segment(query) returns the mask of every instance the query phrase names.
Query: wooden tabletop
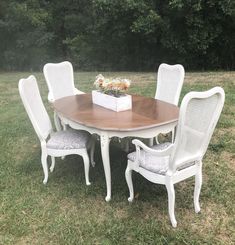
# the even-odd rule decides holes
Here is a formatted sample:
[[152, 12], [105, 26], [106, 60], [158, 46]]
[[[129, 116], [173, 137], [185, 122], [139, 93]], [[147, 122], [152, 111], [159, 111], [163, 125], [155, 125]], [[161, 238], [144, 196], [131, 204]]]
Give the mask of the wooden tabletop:
[[153, 127], [177, 121], [179, 114], [179, 109], [177, 106], [158, 100], [141, 96], [136, 95], [132, 95], [132, 110], [117, 112], [110, 110], [94, 104], [92, 102], [91, 94], [83, 94], [79, 95], [65, 97], [57, 100], [53, 103], [54, 110], [62, 116], [68, 119], [85, 126], [96, 128], [104, 130], [125, 131], [131, 131], [144, 129]]

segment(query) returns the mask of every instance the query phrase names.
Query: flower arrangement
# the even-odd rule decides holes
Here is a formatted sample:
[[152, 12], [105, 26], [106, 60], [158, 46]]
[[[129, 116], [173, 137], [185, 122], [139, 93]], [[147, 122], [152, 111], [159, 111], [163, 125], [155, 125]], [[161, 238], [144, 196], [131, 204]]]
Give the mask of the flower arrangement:
[[96, 76], [96, 79], [94, 83], [95, 86], [98, 91], [106, 94], [111, 95], [115, 97], [119, 97], [125, 94], [125, 90], [126, 92], [130, 86], [131, 82], [129, 79], [125, 79], [117, 78], [111, 79], [103, 78], [105, 77], [101, 74], [100, 74]]

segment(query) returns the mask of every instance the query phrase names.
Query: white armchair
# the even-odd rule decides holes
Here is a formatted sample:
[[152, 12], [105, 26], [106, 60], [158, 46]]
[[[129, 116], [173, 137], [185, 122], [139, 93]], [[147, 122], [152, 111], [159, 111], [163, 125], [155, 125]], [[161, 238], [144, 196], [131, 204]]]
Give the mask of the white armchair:
[[202, 181], [202, 160], [205, 154], [214, 130], [222, 110], [225, 96], [223, 89], [219, 87], [217, 87], [205, 92], [191, 92], [186, 95], [183, 100], [180, 109], [179, 121], [177, 127], [175, 143], [166, 143], [156, 145], [150, 148], [138, 140], [132, 140], [136, 147], [136, 151], [128, 155], [128, 163], [126, 171], [126, 179], [130, 193], [129, 202], [133, 201], [134, 197], [132, 178], [132, 170], [137, 172], [153, 183], [165, 185], [168, 193], [168, 207], [170, 219], [173, 227], [177, 226], [174, 212], [175, 198], [174, 184], [193, 176], [195, 176], [194, 203], [195, 211], [196, 213], [200, 211], [199, 199]]
[[30, 76], [25, 79], [21, 79], [19, 82], [19, 91], [22, 101], [35, 130], [37, 134], [41, 144], [41, 162], [44, 174], [44, 178], [43, 183], [46, 184], [48, 179], [48, 170], [47, 159], [48, 155], [51, 156], [51, 161], [52, 163], [50, 169], [51, 173], [53, 171], [55, 164], [55, 157], [60, 157], [68, 155], [75, 154], [82, 156], [84, 163], [85, 176], [86, 184], [90, 186], [89, 177], [89, 159], [86, 147], [91, 135], [84, 131], [78, 131], [71, 129], [64, 131], [53, 132], [51, 121], [43, 104], [38, 87], [36, 79], [34, 76]]

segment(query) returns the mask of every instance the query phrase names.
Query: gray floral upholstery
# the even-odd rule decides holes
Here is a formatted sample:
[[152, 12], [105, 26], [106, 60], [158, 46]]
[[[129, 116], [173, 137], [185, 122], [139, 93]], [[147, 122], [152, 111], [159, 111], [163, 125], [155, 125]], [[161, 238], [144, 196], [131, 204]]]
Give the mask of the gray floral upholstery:
[[[141, 167], [145, 169], [158, 174], [165, 175], [168, 169], [169, 163], [169, 156], [161, 156], [161, 157], [148, 153], [143, 150], [141, 150], [140, 153], [140, 157], [139, 161], [140, 167]], [[172, 144], [168, 142], [165, 143], [156, 145], [150, 148], [157, 150], [163, 150], [170, 146]], [[127, 157], [128, 157], [128, 159], [134, 162], [136, 158], [136, 150], [135, 152], [129, 153]], [[181, 170], [187, 167], [191, 166], [195, 164], [194, 162], [190, 162], [192, 163], [188, 163], [180, 167], [178, 170]]]
[[55, 132], [50, 138], [47, 143], [47, 147], [53, 149], [64, 150], [73, 149], [77, 149], [86, 148], [86, 145], [90, 137], [90, 135], [88, 132], [84, 131], [80, 131], [72, 129], [67, 129], [69, 130]]

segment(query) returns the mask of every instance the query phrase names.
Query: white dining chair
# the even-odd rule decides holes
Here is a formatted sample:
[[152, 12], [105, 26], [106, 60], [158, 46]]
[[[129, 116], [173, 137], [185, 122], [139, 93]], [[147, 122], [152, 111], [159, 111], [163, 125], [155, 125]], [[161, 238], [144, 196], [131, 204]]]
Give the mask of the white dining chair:
[[32, 75], [25, 79], [20, 79], [19, 84], [19, 92], [23, 103], [27, 113], [36, 132], [41, 144], [41, 162], [44, 174], [44, 178], [43, 183], [46, 184], [48, 179], [48, 172], [47, 157], [51, 155], [51, 164], [50, 171], [52, 172], [54, 168], [55, 164], [55, 157], [60, 157], [68, 155], [75, 154], [80, 155], [83, 159], [84, 163], [85, 177], [86, 184], [90, 186], [89, 177], [89, 159], [86, 147], [90, 138], [90, 136], [87, 132], [83, 131], [78, 131], [70, 129], [63, 131], [53, 132], [51, 121], [45, 108], [42, 101], [38, 87], [37, 82], [35, 77]]
[[43, 71], [45, 78], [49, 91], [48, 95], [48, 99], [50, 102], [54, 102], [54, 101], [63, 97], [79, 94], [83, 94], [85, 93], [81, 91], [76, 88], [75, 89], [74, 80], [74, 73], [72, 64], [68, 61], [63, 61], [65, 62], [57, 63], [48, 63], [44, 65], [43, 70]]
[[[73, 67], [71, 63], [67, 61], [63, 61], [65, 62], [57, 63], [48, 63], [43, 67], [43, 71], [46, 82], [49, 90], [48, 97], [49, 102], [53, 103], [54, 101], [63, 97], [79, 94], [85, 93], [81, 91], [76, 88], [75, 89], [74, 80], [74, 76]], [[56, 113], [54, 113], [54, 120], [57, 131], [62, 129], [61, 128], [61, 123]]]
[[[155, 99], [162, 100], [162, 101], [176, 105], [178, 105], [179, 100], [185, 75], [184, 67], [182, 65], [178, 64], [174, 65], [169, 65], [164, 63], [159, 66], [158, 70], [157, 79], [157, 86], [155, 95]], [[172, 143], [174, 140], [175, 134], [175, 130], [173, 127], [172, 132]], [[158, 136], [156, 136], [156, 142], [159, 143], [158, 140]]]
[[[78, 94], [83, 94], [85, 93], [81, 91], [76, 88], [75, 89], [74, 80], [74, 73], [72, 64], [68, 61], [63, 61], [65, 62], [57, 63], [48, 63], [43, 67], [43, 71], [48, 88], [49, 92], [48, 95], [48, 99], [50, 103], [53, 103], [54, 101], [63, 97], [70, 96]], [[94, 156], [95, 146], [95, 141], [96, 137], [92, 137], [92, 139], [90, 143], [90, 158], [92, 166], [95, 166]], [[64, 130], [66, 129], [66, 125], [62, 122], [61, 121], [56, 112], [54, 112], [54, 121], [57, 131], [60, 131], [62, 129], [61, 124], [62, 124]]]
[[200, 211], [199, 198], [202, 182], [202, 160], [205, 154], [214, 130], [222, 110], [224, 103], [225, 96], [223, 88], [216, 87], [205, 92], [189, 92], [184, 98], [181, 104], [178, 125], [177, 124], [176, 138], [174, 143], [165, 143], [156, 145], [150, 148], [137, 139], [133, 140], [133, 143], [136, 147], [136, 151], [128, 155], [128, 164], [126, 170], [126, 180], [129, 188], [130, 196], [128, 199], [130, 202], [134, 200], [134, 195], [132, 179], [132, 170], [137, 172], [153, 183], [165, 185], [168, 193], [168, 207], [170, 219], [173, 227], [177, 227], [177, 222], [174, 215], [175, 197], [174, 184], [193, 176], [195, 176], [194, 201], [194, 206], [196, 214]]

